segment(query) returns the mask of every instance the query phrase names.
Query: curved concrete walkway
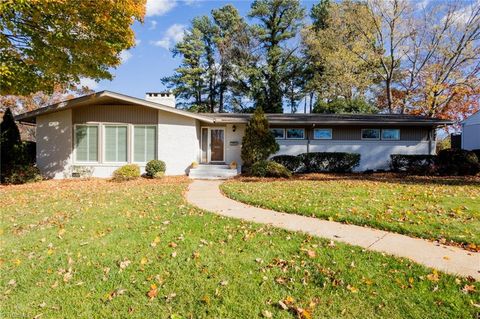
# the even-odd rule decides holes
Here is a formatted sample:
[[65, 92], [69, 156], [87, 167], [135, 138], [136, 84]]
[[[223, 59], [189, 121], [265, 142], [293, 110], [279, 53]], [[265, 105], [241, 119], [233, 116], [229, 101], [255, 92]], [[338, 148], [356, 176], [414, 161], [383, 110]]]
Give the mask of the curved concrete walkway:
[[281, 213], [244, 204], [227, 198], [220, 192], [219, 186], [223, 181], [194, 180], [189, 187], [186, 197], [190, 203], [200, 208], [222, 215], [258, 223], [269, 224], [273, 226], [293, 231], [299, 231], [316, 236], [363, 247], [367, 249], [407, 258], [423, 265], [449, 273], [462, 276], [470, 276], [480, 281], [480, 253], [474, 253], [455, 247], [437, 244], [430, 241], [360, 226], [342, 224], [337, 222], [332, 222], [319, 219], [292, 214]]

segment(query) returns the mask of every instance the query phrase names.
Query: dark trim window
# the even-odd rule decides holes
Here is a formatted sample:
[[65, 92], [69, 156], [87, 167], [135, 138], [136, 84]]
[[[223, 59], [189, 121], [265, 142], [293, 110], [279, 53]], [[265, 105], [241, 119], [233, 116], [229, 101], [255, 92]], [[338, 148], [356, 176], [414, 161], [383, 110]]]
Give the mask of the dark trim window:
[[400, 129], [382, 129], [382, 133], [381, 138], [383, 140], [400, 140]]
[[330, 128], [315, 128], [314, 131], [314, 139], [317, 140], [328, 140], [332, 139], [332, 129]]
[[270, 130], [276, 139], [285, 139], [285, 129], [283, 128], [270, 128]]
[[305, 129], [301, 128], [289, 128], [287, 129], [286, 130], [286, 138], [289, 139], [305, 139]]
[[364, 140], [379, 140], [380, 138], [380, 129], [362, 129], [361, 132], [361, 139]]

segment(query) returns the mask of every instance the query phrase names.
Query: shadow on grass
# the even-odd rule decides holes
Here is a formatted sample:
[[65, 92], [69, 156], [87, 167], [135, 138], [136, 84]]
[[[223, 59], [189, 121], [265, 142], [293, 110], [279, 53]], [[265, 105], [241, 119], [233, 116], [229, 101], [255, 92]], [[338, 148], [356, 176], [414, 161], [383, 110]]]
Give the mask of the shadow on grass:
[[281, 178], [260, 178], [248, 176], [238, 176], [233, 180], [244, 182], [256, 182], [279, 181], [320, 181], [353, 180], [403, 184], [438, 185], [467, 186], [480, 186], [480, 176], [416, 176], [398, 173], [347, 173], [343, 174], [333, 173], [312, 173], [310, 174], [295, 174], [291, 179]]

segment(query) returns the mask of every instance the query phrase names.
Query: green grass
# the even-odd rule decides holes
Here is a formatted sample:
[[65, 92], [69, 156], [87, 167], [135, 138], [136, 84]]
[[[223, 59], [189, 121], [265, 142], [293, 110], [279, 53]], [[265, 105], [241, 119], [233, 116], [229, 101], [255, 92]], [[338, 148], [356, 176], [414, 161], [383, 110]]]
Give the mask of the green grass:
[[383, 175], [366, 177], [356, 176], [344, 177], [332, 175], [312, 175], [313, 180], [279, 180], [275, 181], [255, 180], [249, 182], [235, 181], [222, 185], [223, 192], [231, 198], [250, 204], [288, 213], [292, 213], [360, 225], [367, 225], [372, 227], [429, 239], [444, 239], [458, 243], [470, 244], [471, 249], [480, 246], [480, 179], [409, 178], [398, 178], [393, 175]]
[[[281, 230], [220, 217], [189, 206], [182, 196], [189, 182], [184, 178], [167, 178], [162, 180], [143, 180], [121, 183], [97, 181], [46, 182], [0, 189], [1, 232], [0, 297], [2, 318], [103, 318], [257, 318], [267, 311], [275, 318], [296, 318], [301, 308], [308, 310], [302, 317], [343, 318], [475, 318], [479, 305], [478, 284], [433, 271], [404, 259], [399, 259], [341, 244], [332, 245], [327, 241]], [[158, 295], [151, 299], [146, 295], [156, 285]], [[286, 301], [287, 311], [279, 307], [279, 300]]]

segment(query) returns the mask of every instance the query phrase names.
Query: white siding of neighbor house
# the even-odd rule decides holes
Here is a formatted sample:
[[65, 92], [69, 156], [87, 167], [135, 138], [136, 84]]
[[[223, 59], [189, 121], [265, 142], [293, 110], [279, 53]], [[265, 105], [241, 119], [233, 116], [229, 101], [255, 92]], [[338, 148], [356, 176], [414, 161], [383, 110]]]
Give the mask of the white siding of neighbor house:
[[72, 162], [72, 157], [71, 159], [73, 141], [72, 136], [73, 131], [72, 126], [72, 114], [71, 110], [65, 110], [59, 112], [43, 115], [37, 117], [36, 134], [37, 138], [36, 145], [37, 166], [43, 175], [48, 178], [60, 179], [65, 177], [64, 174], [69, 169]]
[[186, 175], [190, 166], [194, 161], [198, 161], [199, 153], [199, 124], [197, 120], [180, 115], [163, 111], [159, 111], [158, 138], [158, 158], [166, 163], [166, 175]]
[[380, 169], [388, 169], [391, 154], [429, 154], [430, 149], [428, 141], [359, 141], [319, 140], [311, 140], [309, 144], [307, 140], [277, 140], [280, 146], [280, 150], [276, 155], [296, 155], [308, 152], [338, 152], [359, 153], [361, 156], [360, 165], [354, 171], [363, 171], [371, 169], [375, 170]]
[[468, 150], [480, 149], [480, 111], [471, 116], [462, 123], [462, 148]]
[[463, 127], [462, 138], [462, 148], [468, 150], [480, 149], [480, 123], [478, 124], [464, 125]]

